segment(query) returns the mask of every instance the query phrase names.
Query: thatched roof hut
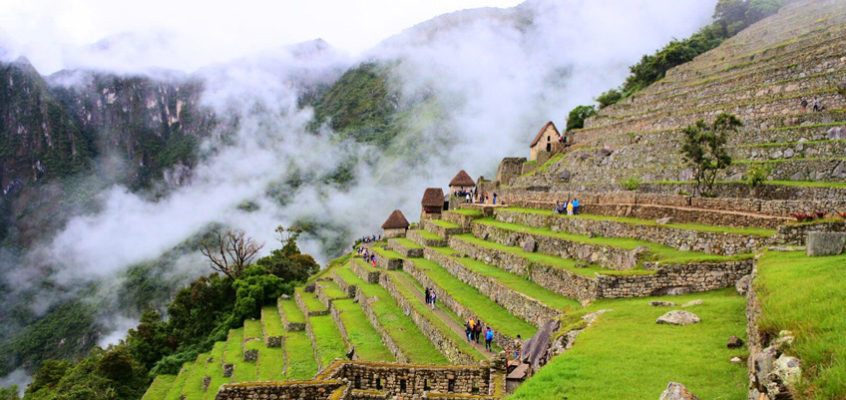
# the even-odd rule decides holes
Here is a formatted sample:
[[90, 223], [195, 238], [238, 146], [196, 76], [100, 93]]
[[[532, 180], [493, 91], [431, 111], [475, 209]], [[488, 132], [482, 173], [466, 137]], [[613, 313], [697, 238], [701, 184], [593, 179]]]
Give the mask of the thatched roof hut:
[[390, 215], [387, 220], [383, 223], [382, 228], [386, 230], [391, 229], [405, 229], [409, 227], [409, 223], [402, 212], [398, 209], [395, 209]]
[[475, 182], [468, 173], [464, 170], [460, 170], [456, 176], [450, 181], [449, 185], [452, 189], [452, 187], [475, 187]]
[[421, 204], [424, 208], [431, 207], [435, 207], [442, 208], [444, 204], [444, 194], [442, 188], [427, 188], [424, 193]]

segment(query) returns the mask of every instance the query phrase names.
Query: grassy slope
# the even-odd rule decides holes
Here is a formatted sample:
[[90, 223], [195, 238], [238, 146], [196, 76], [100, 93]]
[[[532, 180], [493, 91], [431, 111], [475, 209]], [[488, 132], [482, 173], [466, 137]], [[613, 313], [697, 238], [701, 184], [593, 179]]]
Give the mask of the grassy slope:
[[474, 209], [460, 208], [458, 209], [451, 210], [444, 212], [447, 213], [453, 213], [460, 214], [468, 216], [482, 216], [483, 214], [482, 210]]
[[[556, 309], [563, 311], [581, 308], [580, 302], [564, 297], [525, 278], [498, 268], [491, 266], [479, 261], [464, 257], [459, 257], [454, 260], [456, 260], [468, 269], [494, 279], [505, 286], [511, 289], [540, 301]], [[435, 248], [435, 250], [440, 252], [445, 255], [450, 256], [455, 252], [448, 248]]]
[[263, 381], [278, 381], [284, 379], [282, 372], [284, 369], [285, 364], [284, 359], [284, 349], [280, 347], [270, 348], [263, 346], [259, 348], [259, 367], [258, 380]]
[[261, 311], [261, 319], [265, 332], [268, 337], [276, 337], [284, 335], [284, 328], [282, 324], [280, 316], [276, 307], [272, 306], [264, 306]]
[[414, 242], [406, 238], [396, 238], [393, 240], [395, 240], [400, 244], [408, 249], [419, 249], [424, 247]]
[[209, 353], [203, 353], [198, 356], [194, 363], [192, 372], [188, 377], [182, 389], [182, 394], [186, 395], [186, 399], [199, 399], [203, 397], [202, 386], [202, 381], [207, 361], [210, 355]]
[[338, 268], [337, 273], [343, 280], [360, 288], [368, 298], [378, 297], [376, 301], [369, 304], [381, 325], [412, 362], [419, 363], [447, 364], [448, 362], [441, 353], [436, 350], [420, 331], [410, 318], [405, 315], [392, 299], [389, 293], [383, 288], [377, 284], [369, 284], [363, 281], [348, 268]]
[[317, 371], [317, 364], [312, 351], [310, 340], [304, 331], [293, 331], [287, 333], [285, 344], [285, 351], [288, 363], [285, 377], [287, 380], [310, 379]]
[[293, 299], [288, 300], [280, 300], [280, 304], [282, 305], [281, 310], [284, 313], [286, 322], [297, 323], [305, 323], [305, 318], [303, 314]]
[[484, 224], [507, 230], [537, 234], [581, 243], [604, 246], [614, 247], [631, 250], [641, 246], [647, 246], [654, 256], [655, 261], [666, 263], [680, 263], [735, 260], [751, 258], [752, 254], [732, 256], [719, 256], [693, 251], [681, 251], [662, 244], [629, 238], [615, 238], [595, 237], [591, 238], [585, 235], [579, 235], [560, 232], [555, 232], [548, 228], [535, 228], [522, 225], [506, 223], [490, 219], [482, 219], [474, 222]]
[[397, 259], [402, 258], [402, 255], [392, 250], [386, 249], [383, 243], [372, 245], [371, 249], [381, 257], [391, 259]]
[[338, 328], [330, 314], [329, 315], [317, 316], [308, 317], [311, 325], [318, 356], [323, 367], [327, 366], [336, 358], [344, 358], [347, 348]]
[[333, 281], [320, 281], [317, 285], [321, 286], [321, 290], [332, 299], [334, 299], [346, 297], [346, 293], [341, 290]]
[[[725, 344], [730, 334], [745, 338], [745, 298], [738, 296], [732, 288], [723, 290], [673, 297], [600, 300], [588, 307], [588, 311], [612, 308], [579, 336], [571, 350], [555, 358], [515, 392], [510, 399], [657, 399], [669, 381], [681, 382], [702, 399], [746, 399], [746, 364], [732, 365], [727, 361], [733, 356], [743, 356], [743, 351], [727, 349]], [[656, 324], [655, 319], [672, 308], [648, 306], [649, 301], [656, 299], [680, 303], [695, 299], [704, 299], [704, 304], [687, 309], [702, 318], [702, 323], [682, 327]]]
[[372, 326], [360, 306], [351, 299], [336, 300], [333, 304], [340, 312], [340, 318], [347, 332], [350, 343], [355, 346], [356, 353], [360, 359], [374, 361], [395, 361], [395, 359], [388, 349], [382, 344], [381, 337], [378, 333]]
[[433, 220], [429, 220], [436, 225], [449, 229], [459, 228], [459, 225], [456, 224], [451, 222], [439, 219], [431, 219]]
[[301, 286], [295, 289], [301, 297], [308, 311], [322, 311], [326, 310], [326, 306], [322, 304], [313, 292], [305, 292]]
[[421, 269], [426, 275], [445, 290], [449, 295], [469, 309], [485, 322], [504, 334], [513, 337], [519, 334], [523, 337], [530, 337], [536, 333], [537, 329], [528, 323], [516, 317], [473, 287], [460, 281], [436, 263], [422, 258], [413, 258], [411, 260], [417, 268]]
[[[765, 237], [770, 237], [776, 234], [776, 229], [770, 229], [751, 227], [745, 227], [743, 228], [693, 223], [670, 223], [662, 226], [694, 231], [727, 233], [758, 236]], [[642, 219], [630, 217], [622, 217], [602, 215], [582, 214], [571, 216], [558, 214], [554, 214], [552, 210], [543, 210], [539, 209], [510, 207], [503, 210], [506, 211], [547, 215], [555, 215], [560, 218], [567, 218], [586, 219], [600, 221], [612, 221], [636, 225], [658, 226], [657, 222], [653, 220]]]
[[156, 377], [142, 398], [142, 400], [157, 400], [165, 398], [168, 392], [178, 377], [175, 375], [167, 375], [163, 374]]
[[846, 274], [846, 255], [808, 258], [801, 252], [780, 253], [768, 252], [761, 257], [758, 264], [758, 276], [754, 284], [761, 303], [762, 315], [759, 328], [776, 336], [779, 330], [791, 330], [795, 336], [795, 342], [787, 352], [800, 358], [803, 362], [803, 377], [806, 383], [800, 388], [804, 392], [801, 398], [831, 399], [846, 399], [846, 329], [846, 293], [842, 282]]

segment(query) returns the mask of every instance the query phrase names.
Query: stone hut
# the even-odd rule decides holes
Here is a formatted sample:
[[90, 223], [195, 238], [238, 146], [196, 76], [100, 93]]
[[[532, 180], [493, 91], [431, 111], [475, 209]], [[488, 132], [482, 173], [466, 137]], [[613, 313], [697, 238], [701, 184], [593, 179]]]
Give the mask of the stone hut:
[[449, 183], [449, 190], [451, 196], [460, 191], [469, 191], [475, 187], [475, 182], [465, 170], [461, 170]]
[[407, 231], [409, 227], [409, 223], [400, 210], [396, 209], [390, 215], [386, 221], [382, 224], [383, 233], [383, 237], [386, 238], [405, 237]]
[[[549, 121], [542, 127], [530, 145], [530, 160], [536, 160], [540, 163], [539, 157], [548, 159], [550, 154], [559, 150], [562, 146], [560, 141], [562, 137], [553, 122]], [[542, 153], [545, 153], [546, 157], [543, 157]]]
[[444, 194], [441, 188], [427, 188], [424, 193], [422, 201], [422, 209], [420, 221], [428, 219], [439, 219], [444, 208], [445, 203], [444, 198]]

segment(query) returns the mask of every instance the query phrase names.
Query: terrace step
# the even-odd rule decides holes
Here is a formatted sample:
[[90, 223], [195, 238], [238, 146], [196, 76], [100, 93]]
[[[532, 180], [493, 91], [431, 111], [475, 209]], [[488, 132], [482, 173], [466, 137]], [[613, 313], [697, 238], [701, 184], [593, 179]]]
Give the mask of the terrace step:
[[194, 366], [194, 362], [185, 362], [176, 377], [173, 383], [167, 393], [165, 400], [179, 400], [182, 394], [182, 391], [188, 378], [193, 371]]
[[409, 230], [407, 233], [407, 238], [420, 245], [423, 246], [441, 247], [446, 246], [446, 239], [426, 230], [415, 229], [417, 230]]
[[536, 327], [516, 317], [479, 291], [454, 277], [442, 267], [435, 262], [428, 259], [419, 258], [405, 261], [405, 271], [422, 286], [432, 288], [437, 295], [436, 302], [447, 307], [462, 320], [472, 319], [484, 322], [484, 326], [491, 326], [494, 331], [494, 343], [501, 348], [506, 348], [513, 343], [514, 339], [518, 334], [528, 338], [532, 336], [538, 331]]
[[372, 327], [377, 331], [382, 338], [382, 342], [394, 356], [398, 362], [407, 362], [444, 364], [449, 361], [425, 338], [419, 328], [399, 307], [394, 301], [391, 295], [379, 284], [368, 283], [360, 278], [350, 267], [355, 264], [353, 259], [345, 267], [334, 270], [333, 275], [336, 280], [343, 280], [345, 284], [338, 284], [341, 286], [356, 287], [355, 299], [370, 322]]
[[398, 253], [405, 258], [417, 258], [422, 257], [423, 250], [423, 246], [411, 240], [404, 238], [395, 238], [388, 240], [388, 245], [390, 249]]
[[276, 306], [266, 306], [261, 309], [261, 318], [263, 339], [266, 347], [271, 348], [277, 348], [282, 346], [285, 330], [282, 319]]
[[549, 228], [553, 231], [570, 233], [579, 235], [621, 238], [636, 238], [662, 244], [683, 251], [693, 250], [716, 255], [729, 255], [749, 253], [773, 243], [776, 230], [732, 228], [708, 225], [667, 223], [660, 225], [653, 220], [583, 214], [572, 216], [560, 215], [548, 210], [530, 209], [498, 209], [495, 214], [496, 221], [538, 228]]
[[305, 316], [312, 316], [329, 315], [328, 307], [324, 306], [313, 292], [306, 292], [304, 287], [296, 287], [294, 298], [298, 307]]
[[400, 308], [414, 321], [430, 342], [434, 346], [453, 364], [474, 364], [493, 355], [484, 351], [484, 347], [480, 350], [473, 344], [467, 343], [463, 333], [464, 328], [454, 319], [441, 309], [432, 310], [424, 302], [423, 290], [415, 288], [411, 278], [402, 271], [394, 271], [380, 276], [380, 285], [389, 293]]
[[462, 227], [455, 223], [440, 219], [430, 219], [423, 221], [424, 229], [448, 240], [451, 235], [464, 233], [464, 229]]
[[286, 331], [290, 332], [295, 331], [303, 331], [305, 328], [305, 319], [304, 315], [294, 300], [290, 299], [286, 300], [279, 299], [277, 302], [277, 309]]
[[361, 279], [367, 283], [374, 284], [379, 282], [379, 278], [382, 272], [374, 266], [373, 266], [362, 259], [355, 256], [350, 263], [350, 269]]
[[472, 206], [468, 206], [468, 208], [463, 208], [442, 212], [442, 219], [448, 222], [458, 225], [464, 232], [468, 231], [473, 220], [483, 218], [485, 214], [483, 209], [473, 208]]
[[306, 333], [311, 341], [315, 359], [318, 361], [318, 370], [325, 369], [334, 359], [343, 359], [350, 346], [349, 345], [331, 315], [319, 315], [315, 316], [309, 316], [306, 321]]
[[384, 270], [397, 270], [402, 269], [402, 256], [398, 253], [392, 250], [387, 249], [383, 243], [378, 243], [371, 246], [370, 249], [376, 256], [376, 266]]
[[315, 295], [327, 309], [331, 308], [331, 303], [336, 300], [345, 298], [347, 297], [347, 293], [339, 288], [335, 283], [328, 278], [315, 281]]
[[165, 398], [177, 378], [177, 375], [165, 374], [161, 374], [156, 376], [156, 377], [146, 391], [141, 400], [157, 400]]
[[354, 360], [362, 360], [391, 362], [395, 361], [395, 357], [382, 342], [380, 334], [373, 327], [370, 323], [365, 313], [354, 299], [339, 299], [332, 303], [332, 316], [338, 326], [339, 330], [347, 343], [355, 349], [354, 356]]

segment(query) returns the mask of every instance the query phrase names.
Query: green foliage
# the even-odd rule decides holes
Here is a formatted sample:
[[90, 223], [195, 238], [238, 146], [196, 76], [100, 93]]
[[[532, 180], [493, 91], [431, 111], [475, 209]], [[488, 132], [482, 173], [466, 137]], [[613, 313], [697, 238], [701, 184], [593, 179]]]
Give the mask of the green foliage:
[[706, 124], [703, 120], [698, 120], [694, 125], [690, 125], [683, 129], [685, 139], [681, 152], [685, 160], [693, 170], [696, 184], [695, 188], [696, 194], [713, 195], [714, 184], [718, 173], [731, 165], [731, 159], [725, 146], [727, 142], [729, 132], [736, 132], [738, 128], [744, 124], [735, 116], [727, 113], [721, 113], [711, 125]]
[[566, 132], [575, 129], [580, 129], [584, 127], [584, 120], [591, 116], [596, 115], [596, 107], [592, 105], [587, 106], [585, 105], [580, 105], [571, 110], [568, 115], [567, 121]]
[[637, 190], [642, 181], [639, 177], [631, 177], [627, 179], [620, 181], [620, 186], [624, 189], [629, 191], [633, 191]]
[[770, 165], [758, 163], [751, 163], [747, 171], [747, 180], [750, 187], [754, 188], [759, 186], [766, 181], [768, 177], [772, 170], [772, 166]]
[[20, 400], [19, 393], [19, 389], [17, 385], [12, 385], [8, 387], [0, 387], [0, 400]]
[[87, 357], [75, 364], [65, 361], [46, 361], [36, 374], [34, 381], [28, 388], [24, 398], [28, 400], [112, 400], [141, 398], [149, 381], [143, 367], [134, 361], [123, 347], [117, 347], [107, 351], [98, 348]]
[[276, 230], [279, 239], [282, 245], [281, 249], [272, 250], [270, 254], [257, 260], [256, 264], [262, 266], [270, 273], [288, 282], [304, 282], [313, 274], [317, 272], [320, 268], [319, 264], [309, 255], [305, 254], [301, 254], [296, 242], [303, 231], [300, 227], [295, 227], [286, 229], [279, 225]]
[[599, 104], [599, 110], [610, 105], [615, 104], [620, 101], [623, 97], [622, 93], [616, 89], [610, 89], [599, 96], [595, 99]]

